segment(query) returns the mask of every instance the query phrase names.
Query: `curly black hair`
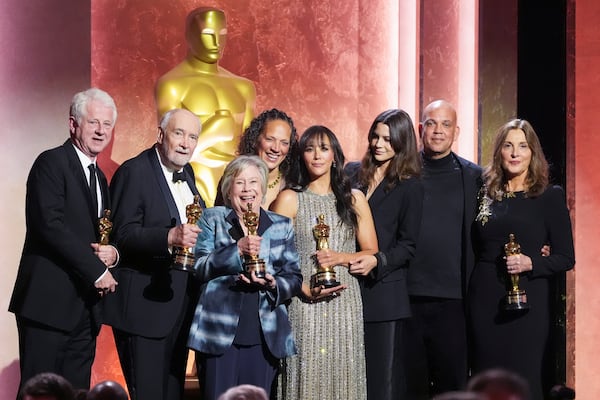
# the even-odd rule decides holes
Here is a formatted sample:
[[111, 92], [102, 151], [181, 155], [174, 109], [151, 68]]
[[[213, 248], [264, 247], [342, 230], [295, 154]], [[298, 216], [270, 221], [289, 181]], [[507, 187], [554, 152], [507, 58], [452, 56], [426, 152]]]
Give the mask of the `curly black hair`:
[[289, 151], [284, 160], [280, 165], [279, 169], [286, 181], [290, 179], [290, 175], [292, 172], [292, 162], [297, 151], [298, 137], [297, 132], [292, 119], [283, 111], [274, 108], [269, 110], [264, 111], [253, 119], [248, 127], [241, 136], [237, 151], [237, 155], [256, 155], [258, 139], [265, 127], [267, 122], [275, 120], [281, 120], [287, 122], [291, 129], [290, 146]]

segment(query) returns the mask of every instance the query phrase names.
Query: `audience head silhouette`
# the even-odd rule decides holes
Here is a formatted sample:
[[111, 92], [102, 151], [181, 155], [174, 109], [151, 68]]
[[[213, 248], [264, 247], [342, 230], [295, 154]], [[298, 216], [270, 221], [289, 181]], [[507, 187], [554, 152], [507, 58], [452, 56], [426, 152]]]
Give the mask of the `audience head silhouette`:
[[128, 395], [124, 388], [118, 383], [114, 381], [108, 380], [97, 384], [88, 392], [86, 400], [128, 400]]
[[17, 400], [75, 400], [75, 393], [73, 387], [66, 379], [59, 375], [52, 373], [40, 373], [27, 380], [21, 389], [18, 396]]
[[475, 375], [469, 382], [467, 387], [468, 391], [484, 394], [488, 400], [530, 400], [530, 391], [527, 381], [515, 373], [502, 369], [491, 369]]
[[217, 400], [268, 400], [266, 392], [264, 389], [253, 385], [249, 385], [241, 385], [231, 388], [221, 395]]

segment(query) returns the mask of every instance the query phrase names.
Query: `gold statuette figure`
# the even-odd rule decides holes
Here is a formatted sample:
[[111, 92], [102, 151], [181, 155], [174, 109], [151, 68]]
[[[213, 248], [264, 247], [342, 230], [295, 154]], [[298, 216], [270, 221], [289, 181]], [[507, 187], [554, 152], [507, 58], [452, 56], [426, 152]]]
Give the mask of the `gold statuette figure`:
[[109, 237], [112, 230], [113, 225], [109, 218], [111, 213], [110, 209], [104, 209], [103, 216], [99, 219], [98, 224], [100, 238], [99, 243], [101, 245], [109, 245]]
[[[245, 272], [249, 275], [254, 271], [257, 278], [265, 278], [266, 269], [265, 266], [265, 261], [257, 255], [244, 255], [244, 268]], [[252, 203], [247, 203], [247, 210], [243, 216], [243, 222], [248, 230], [248, 235], [257, 235], [258, 223], [259, 215], [252, 211]]]
[[[505, 310], [513, 311], [516, 310], [525, 310], [529, 308], [527, 301], [527, 296], [525, 290], [519, 288], [519, 282], [520, 278], [519, 274], [510, 274], [511, 283], [511, 287], [506, 296]], [[521, 253], [520, 245], [515, 241], [515, 235], [511, 233], [509, 236], [509, 242], [504, 245], [505, 256], [517, 255]]]
[[[188, 272], [194, 272], [195, 258], [193, 249], [189, 247], [173, 247], [173, 257], [172, 268], [178, 270]], [[195, 225], [201, 216], [202, 214], [202, 208], [199, 202], [200, 200], [200, 196], [195, 194], [193, 203], [186, 206], [186, 210], [187, 224]]]
[[193, 167], [199, 192], [208, 207], [213, 205], [217, 190], [217, 185], [226, 165], [235, 157], [239, 138], [254, 116], [256, 92], [253, 82], [245, 78], [238, 76], [219, 65], [225, 47], [227, 36], [227, 23], [225, 14], [222, 10], [211, 7], [200, 7], [190, 12], [186, 21], [186, 35], [188, 54], [184, 60], [157, 80], [155, 92], [158, 116], [174, 108], [182, 108], [190, 111], [200, 119], [202, 126], [202, 131], [190, 163]]
[[[317, 271], [311, 278], [311, 287], [317, 287], [322, 286], [328, 288], [334, 287], [341, 284], [337, 280], [336, 273], [333, 266], [329, 267], [324, 267], [320, 265], [317, 267]], [[321, 250], [328, 249], [329, 247], [328, 241], [330, 233], [330, 227], [324, 223], [324, 215], [320, 214], [318, 217], [318, 222], [313, 229], [313, 233], [316, 240], [316, 249]]]

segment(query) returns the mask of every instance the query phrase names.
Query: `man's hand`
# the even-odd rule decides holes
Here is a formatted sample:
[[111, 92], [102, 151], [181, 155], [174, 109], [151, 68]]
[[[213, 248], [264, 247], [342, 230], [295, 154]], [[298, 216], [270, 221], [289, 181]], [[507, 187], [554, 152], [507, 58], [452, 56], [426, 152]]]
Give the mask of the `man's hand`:
[[96, 287], [98, 292], [101, 297], [106, 294], [110, 292], [110, 293], [115, 292], [118, 282], [114, 278], [110, 272], [111, 271], [106, 271], [104, 275], [101, 279], [96, 282], [94, 286]]
[[115, 247], [111, 245], [101, 245], [97, 243], [91, 243], [91, 247], [92, 247], [96, 256], [108, 267], [114, 266], [117, 260], [117, 251]]
[[168, 233], [168, 243], [169, 247], [194, 247], [196, 243], [197, 237], [200, 232], [200, 228], [196, 225], [190, 224], [184, 224], [171, 228]]

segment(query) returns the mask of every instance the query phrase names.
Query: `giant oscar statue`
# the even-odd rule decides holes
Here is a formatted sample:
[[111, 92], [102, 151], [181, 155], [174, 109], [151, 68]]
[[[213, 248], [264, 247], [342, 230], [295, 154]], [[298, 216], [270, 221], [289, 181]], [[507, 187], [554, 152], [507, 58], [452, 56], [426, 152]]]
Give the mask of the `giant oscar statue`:
[[202, 131], [191, 163], [195, 173], [197, 187], [207, 206], [213, 206], [219, 180], [227, 163], [235, 157], [239, 136], [250, 123], [253, 117], [256, 93], [252, 81], [238, 76], [219, 66], [218, 63], [222, 56], [226, 41], [227, 33], [226, 19], [223, 11], [215, 8], [203, 7], [190, 11], [186, 23], [186, 37], [188, 48], [188, 55], [182, 62], [157, 80], [155, 95], [159, 119], [166, 111], [176, 108], [184, 108], [194, 113], [201, 119]]

